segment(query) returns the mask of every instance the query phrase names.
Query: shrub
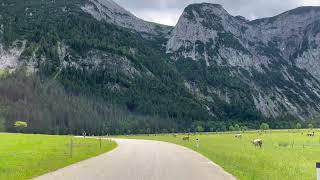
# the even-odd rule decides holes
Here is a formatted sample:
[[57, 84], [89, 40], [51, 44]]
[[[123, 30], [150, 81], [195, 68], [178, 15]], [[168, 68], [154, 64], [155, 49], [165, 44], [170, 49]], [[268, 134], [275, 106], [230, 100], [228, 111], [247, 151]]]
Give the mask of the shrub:
[[263, 123], [260, 125], [260, 129], [264, 131], [268, 130], [269, 129], [269, 125], [267, 123]]
[[240, 131], [241, 129], [239, 125], [237, 123], [234, 127], [235, 131]]
[[204, 128], [201, 126], [197, 126], [196, 131], [199, 132], [204, 132]]
[[296, 129], [301, 129], [302, 127], [303, 126], [299, 123], [296, 124]]
[[17, 132], [24, 132], [22, 131], [28, 127], [28, 126], [27, 122], [21, 121], [16, 121], [14, 125], [15, 129], [16, 127]]

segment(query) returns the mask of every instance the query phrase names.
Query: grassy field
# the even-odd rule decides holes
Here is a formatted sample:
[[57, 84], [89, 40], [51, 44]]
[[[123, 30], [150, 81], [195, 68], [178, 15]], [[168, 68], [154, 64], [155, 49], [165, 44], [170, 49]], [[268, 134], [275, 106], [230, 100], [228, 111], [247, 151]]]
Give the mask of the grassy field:
[[[27, 179], [61, 168], [74, 163], [100, 154], [111, 150], [116, 147], [116, 143], [109, 141], [102, 141], [100, 149], [100, 141], [95, 139], [74, 138], [70, 136], [57, 136], [35, 135], [13, 134], [0, 134], [0, 180], [18, 180]], [[73, 157], [71, 158], [70, 148], [71, 138], [74, 144], [73, 149]]]
[[[241, 180], [312, 180], [316, 179], [316, 172], [315, 165], [317, 161], [320, 162], [320, 133], [317, 132], [315, 137], [306, 137], [307, 130], [302, 134], [303, 131], [269, 131], [265, 133], [253, 132], [242, 133], [242, 139], [236, 139], [233, 134], [204, 134], [191, 136], [191, 142], [183, 142], [181, 138], [185, 135], [178, 135], [178, 137], [174, 137], [171, 135], [130, 136], [129, 138], [158, 140], [175, 143], [192, 149], [202, 154], [221, 166], [226, 170]], [[250, 143], [250, 141], [257, 138], [262, 138], [264, 143], [262, 149], [256, 148]], [[196, 147], [195, 139], [200, 138], [199, 148]]]

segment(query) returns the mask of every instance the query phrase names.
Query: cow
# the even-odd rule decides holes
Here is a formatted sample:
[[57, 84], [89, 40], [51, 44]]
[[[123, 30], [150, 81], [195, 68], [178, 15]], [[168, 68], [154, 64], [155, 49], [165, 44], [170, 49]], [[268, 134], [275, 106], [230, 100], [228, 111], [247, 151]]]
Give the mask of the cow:
[[263, 139], [256, 139], [252, 141], [252, 143], [255, 147], [259, 147], [262, 148], [263, 141], [261, 140]]
[[315, 132], [311, 132], [313, 133], [308, 133], [307, 136], [314, 137], [315, 136]]
[[181, 139], [184, 141], [190, 141], [190, 137], [188, 136], [186, 136]]
[[242, 135], [241, 134], [237, 134], [236, 133], [235, 138], [241, 139], [242, 137]]

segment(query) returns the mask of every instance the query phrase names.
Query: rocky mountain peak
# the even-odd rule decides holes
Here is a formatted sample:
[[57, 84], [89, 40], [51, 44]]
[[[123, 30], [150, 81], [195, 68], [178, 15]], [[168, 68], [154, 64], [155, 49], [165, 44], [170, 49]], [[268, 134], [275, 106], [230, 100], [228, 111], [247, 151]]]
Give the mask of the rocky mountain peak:
[[[243, 29], [237, 28], [243, 24], [243, 20], [240, 20], [230, 15], [222, 6], [217, 4], [202, 3], [200, 4], [194, 4], [190, 5], [185, 9], [176, 26], [172, 33], [167, 45], [167, 53], [173, 53], [178, 52], [178, 57], [191, 58], [194, 60], [205, 59], [208, 66], [210, 64], [209, 59], [209, 49], [206, 49], [206, 44], [210, 44], [213, 48], [216, 44], [220, 35], [225, 34], [230, 32], [237, 34]], [[235, 44], [240, 45], [235, 38], [234, 40], [233, 35], [230, 37]], [[205, 48], [199, 51], [202, 53], [198, 53], [198, 48]], [[226, 35], [229, 36], [230, 34]]]
[[137, 17], [113, 1], [111, 0], [88, 0], [88, 2], [82, 8], [83, 11], [90, 14], [99, 21], [104, 20], [110, 23], [134, 30], [141, 33], [156, 35], [166, 34], [171, 28], [167, 26], [149, 22], [147, 22]]
[[182, 16], [184, 18], [185, 18], [190, 21], [195, 22], [199, 22], [205, 27], [217, 30], [221, 30], [222, 27], [220, 25], [223, 20], [230, 15], [228, 13], [222, 6], [223, 5], [206, 3], [202, 3], [200, 4], [192, 4], [185, 8], [184, 12]]
[[205, 3], [194, 3], [196, 4], [191, 4], [186, 7], [184, 11], [185, 12], [189, 13], [193, 11], [200, 13], [202, 13], [204, 11], [211, 12], [211, 14], [215, 14], [214, 13], [218, 14], [219, 12], [226, 11], [223, 7], [223, 6], [219, 4]]

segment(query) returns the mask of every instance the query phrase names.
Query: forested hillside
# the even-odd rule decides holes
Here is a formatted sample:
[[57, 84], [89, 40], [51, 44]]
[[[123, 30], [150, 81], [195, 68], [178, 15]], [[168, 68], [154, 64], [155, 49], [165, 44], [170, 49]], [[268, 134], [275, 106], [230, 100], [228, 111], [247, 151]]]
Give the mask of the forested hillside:
[[[222, 47], [232, 48], [251, 54], [250, 50], [245, 49], [240, 39], [225, 29], [218, 33], [220, 39], [210, 40], [205, 44], [200, 41], [195, 42], [197, 55], [190, 57], [188, 53], [194, 49], [187, 39], [180, 43], [179, 27], [184, 26], [170, 27], [142, 21], [109, 0], [59, 0], [49, 1], [27, 0], [4, 0], [0, 5], [0, 68], [1, 72], [0, 91], [0, 120], [4, 121], [6, 131], [14, 131], [14, 121], [26, 121], [29, 125], [26, 131], [32, 133], [69, 134], [80, 134], [84, 131], [96, 134], [142, 133], [184, 131], [192, 131], [202, 126], [206, 131], [225, 131], [229, 126], [237, 124], [251, 128], [257, 128], [261, 121], [268, 121], [273, 128], [293, 128], [298, 121], [305, 125], [318, 111], [319, 96], [317, 95], [319, 83], [313, 76], [303, 70], [295, 68], [288, 68], [289, 75], [285, 78], [280, 68], [284, 63], [273, 64], [263, 73], [257, 69], [252, 71], [241, 66], [235, 66], [227, 64], [228, 58], [234, 60], [234, 54], [230, 50], [230, 55], [222, 58], [223, 64], [213, 62]], [[268, 57], [277, 58], [273, 53], [275, 50], [260, 44], [264, 54], [270, 52]], [[170, 46], [180, 45], [184, 42], [183, 47], [175, 51]], [[269, 116], [268, 112], [279, 106], [279, 111]], [[283, 92], [271, 96], [276, 87]], [[216, 19], [209, 19], [210, 23], [204, 25], [213, 25]], [[192, 19], [194, 17], [185, 15], [191, 7], [188, 7], [184, 15]], [[288, 98], [289, 105], [284, 104], [284, 98]], [[309, 82], [310, 86], [305, 86], [304, 82]], [[209, 59], [202, 56], [207, 53]], [[263, 85], [271, 88], [262, 89]], [[292, 88], [298, 93], [291, 93]], [[294, 76], [294, 80], [286, 79]]]

